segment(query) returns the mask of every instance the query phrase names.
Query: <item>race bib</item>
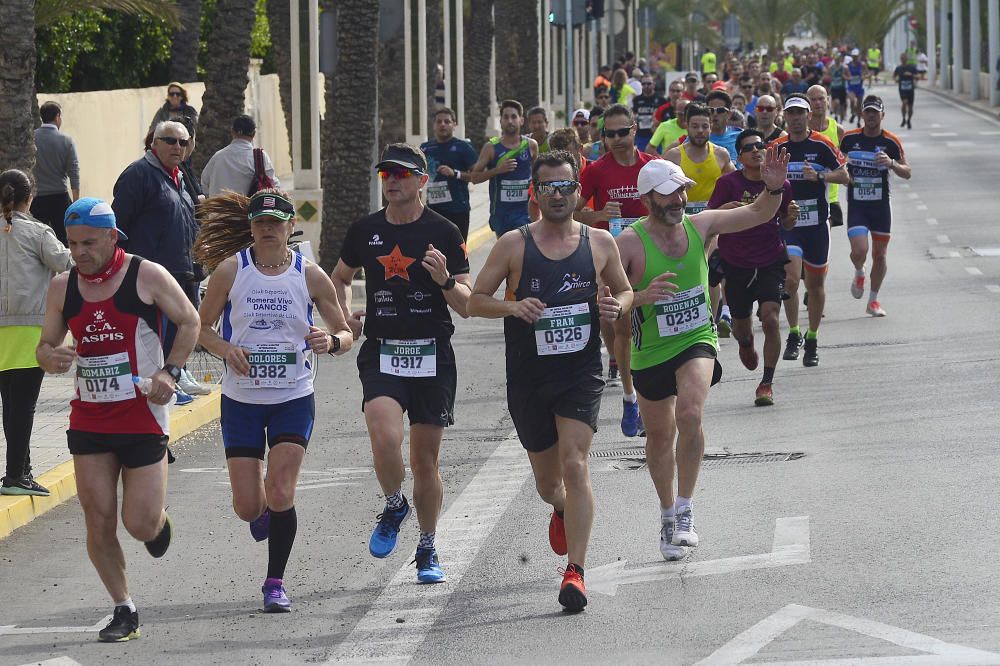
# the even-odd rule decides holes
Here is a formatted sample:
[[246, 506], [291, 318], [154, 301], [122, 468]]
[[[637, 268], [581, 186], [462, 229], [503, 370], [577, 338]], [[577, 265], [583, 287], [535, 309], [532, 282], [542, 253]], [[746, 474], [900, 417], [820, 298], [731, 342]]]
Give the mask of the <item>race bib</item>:
[[786, 178], [790, 181], [804, 180], [803, 171], [804, 162], [788, 162]]
[[77, 357], [77, 386], [81, 401], [95, 403], [107, 403], [131, 400], [137, 395], [132, 379], [131, 367], [127, 351], [104, 356]]
[[685, 212], [689, 215], [693, 215], [701, 212], [707, 209], [708, 201], [689, 201], [685, 207]]
[[528, 201], [528, 187], [531, 179], [517, 179], [515, 180], [500, 180], [500, 201], [506, 203], [513, 203]]
[[706, 292], [701, 284], [690, 289], [677, 292], [671, 299], [658, 301], [653, 304], [657, 322], [658, 332], [661, 337], [668, 337], [680, 334], [697, 328], [710, 322]]
[[292, 388], [296, 386], [297, 380], [297, 351], [294, 343], [288, 342], [281, 343], [259, 343], [247, 345], [250, 368], [247, 376], [237, 376], [235, 382], [238, 387], [255, 389], [260, 388]]
[[803, 199], [795, 201], [799, 207], [799, 212], [795, 228], [817, 226], [820, 224], [819, 213], [819, 203], [818, 199]]
[[545, 308], [541, 317], [534, 325], [537, 352], [539, 356], [571, 353], [583, 350], [589, 342], [591, 334], [591, 319], [589, 305], [584, 303]]
[[653, 118], [652, 114], [647, 115], [645, 114], [640, 114], [637, 118], [637, 123], [638, 129], [643, 130], [648, 130], [652, 129], [653, 122]]
[[452, 197], [447, 181], [441, 180], [428, 183], [427, 188], [427, 201], [428, 205], [434, 205], [448, 203], [452, 201]]
[[853, 187], [853, 199], [857, 201], [881, 201], [883, 197], [883, 179], [880, 177], [863, 177], [859, 176], [854, 178]]
[[612, 235], [616, 237], [629, 226], [640, 218], [611, 218], [609, 221], [609, 230]]
[[380, 372], [384, 374], [406, 377], [436, 377], [436, 339], [425, 339], [404, 340], [384, 339], [380, 345]]
[[850, 166], [857, 169], [864, 169], [886, 171], [886, 168], [878, 166], [876, 162], [876, 152], [866, 151], [849, 151], [847, 155]]

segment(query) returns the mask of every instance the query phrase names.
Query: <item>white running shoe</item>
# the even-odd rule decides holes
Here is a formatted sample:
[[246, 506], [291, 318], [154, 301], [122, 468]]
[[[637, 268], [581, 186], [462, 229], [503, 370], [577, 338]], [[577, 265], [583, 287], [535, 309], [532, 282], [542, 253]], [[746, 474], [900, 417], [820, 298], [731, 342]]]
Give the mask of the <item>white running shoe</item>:
[[676, 523], [672, 539], [672, 544], [676, 546], [683, 546], [696, 547], [700, 541], [694, 529], [692, 505], [687, 505], [681, 510], [677, 511], [675, 519]]
[[874, 317], [885, 317], [887, 314], [880, 304], [878, 300], [873, 300], [868, 303], [866, 310], [867, 314], [868, 314]]
[[865, 281], [865, 274], [857, 275], [853, 278], [850, 291], [852, 296], [856, 299], [861, 299], [864, 293]]
[[673, 544], [673, 537], [676, 523], [675, 518], [661, 518], [660, 547], [660, 551], [664, 559], [668, 561], [676, 561], [682, 559], [687, 555], [688, 551], [686, 547]]
[[181, 390], [190, 395], [207, 395], [211, 393], [211, 389], [198, 383], [186, 369], [182, 369], [180, 379], [176, 384]]

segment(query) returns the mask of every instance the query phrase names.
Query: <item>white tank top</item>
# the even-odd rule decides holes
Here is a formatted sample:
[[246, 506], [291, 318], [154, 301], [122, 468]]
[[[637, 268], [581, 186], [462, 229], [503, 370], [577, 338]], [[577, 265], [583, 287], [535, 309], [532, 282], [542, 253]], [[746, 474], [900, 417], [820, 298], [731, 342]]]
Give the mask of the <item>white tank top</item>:
[[222, 384], [223, 395], [240, 402], [255, 404], [278, 404], [313, 394], [312, 370], [305, 361], [306, 337], [313, 322], [313, 305], [309, 294], [305, 276], [306, 261], [301, 254], [294, 252], [289, 266], [281, 275], [271, 276], [262, 274], [253, 263], [248, 248], [238, 254], [238, 269], [223, 315], [221, 336], [232, 344], [250, 350], [251, 371], [249, 376], [243, 377], [227, 369]]

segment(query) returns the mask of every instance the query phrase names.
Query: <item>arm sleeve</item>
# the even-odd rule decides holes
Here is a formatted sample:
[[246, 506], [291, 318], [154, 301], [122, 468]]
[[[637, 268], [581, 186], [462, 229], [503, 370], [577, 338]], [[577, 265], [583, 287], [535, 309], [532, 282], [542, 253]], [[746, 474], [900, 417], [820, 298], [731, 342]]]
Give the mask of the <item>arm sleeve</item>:
[[581, 189], [580, 196], [580, 200], [587, 201], [593, 197], [595, 188], [594, 183], [595, 171], [593, 168], [593, 162], [580, 174], [580, 185]]
[[141, 181], [141, 176], [135, 166], [129, 166], [119, 177], [113, 189], [113, 195], [112, 208], [115, 213], [117, 226], [129, 236], [129, 240], [119, 238], [119, 245], [128, 252], [134, 223], [142, 207], [142, 198], [143, 185]]
[[729, 179], [723, 177], [718, 180], [706, 208], [712, 209], [716, 209], [724, 204], [735, 200], [730, 196], [729, 189]]
[[458, 275], [470, 273], [470, 267], [467, 252], [467, 246], [460, 233], [455, 225], [448, 225], [449, 235], [446, 254], [448, 271], [450, 275]]
[[56, 273], [60, 273], [69, 269], [73, 264], [70, 252], [57, 238], [51, 228], [47, 228], [40, 234], [39, 241], [38, 254], [42, 262], [51, 270]]
[[470, 170], [475, 165], [478, 160], [478, 154], [468, 141], [463, 142], [462, 155], [464, 162], [460, 170]]
[[79, 162], [75, 144], [71, 137], [66, 137], [67, 141], [67, 159], [66, 172], [70, 182], [71, 189], [79, 191], [80, 187], [80, 177]]

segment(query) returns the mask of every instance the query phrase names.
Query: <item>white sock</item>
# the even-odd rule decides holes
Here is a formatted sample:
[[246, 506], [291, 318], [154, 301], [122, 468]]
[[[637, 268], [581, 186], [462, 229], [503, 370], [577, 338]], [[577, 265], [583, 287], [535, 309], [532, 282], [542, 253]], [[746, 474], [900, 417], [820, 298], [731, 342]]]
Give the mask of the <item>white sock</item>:
[[871, 289], [870, 294], [869, 302], [876, 301], [878, 297], [878, 292]]
[[858, 277], [864, 277], [865, 275], [865, 270], [862, 266], [862, 268], [858, 269], [855, 270], [855, 276]]
[[721, 311], [721, 315], [719, 316], [731, 316], [730, 313], [730, 309], [728, 305], [722, 305]]
[[125, 606], [129, 608], [130, 612], [136, 612], [136, 607], [133, 602], [130, 596], [124, 600], [116, 603], [116, 607], [121, 606]]
[[674, 506], [668, 508], [664, 508], [662, 505], [660, 506], [661, 520], [664, 519], [674, 518], [676, 513]]
[[625, 393], [623, 397], [624, 401], [629, 403], [633, 403], [633, 404], [637, 402], [637, 393], [633, 391], [631, 394]]
[[691, 498], [683, 497], [678, 495], [675, 502], [674, 508], [676, 512], [680, 512], [685, 508], [691, 506], [692, 502]]

